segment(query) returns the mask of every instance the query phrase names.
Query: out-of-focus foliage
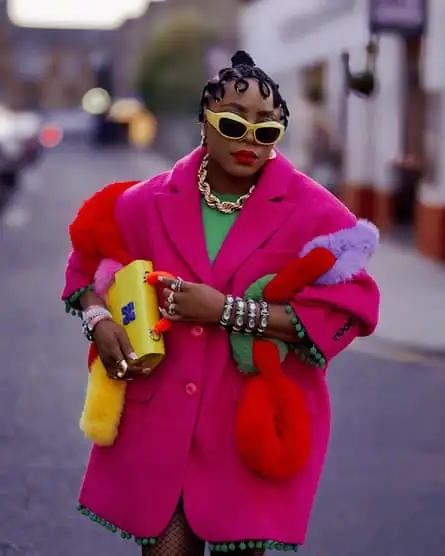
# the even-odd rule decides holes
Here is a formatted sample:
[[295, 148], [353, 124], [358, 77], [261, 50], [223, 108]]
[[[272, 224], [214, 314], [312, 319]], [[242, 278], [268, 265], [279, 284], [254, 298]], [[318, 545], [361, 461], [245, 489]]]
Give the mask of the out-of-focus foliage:
[[196, 112], [204, 83], [207, 79], [206, 70], [206, 58], [210, 47], [218, 41], [218, 32], [194, 15], [187, 12], [180, 11], [174, 14], [166, 21], [157, 27], [156, 31], [149, 37], [144, 46], [139, 61], [136, 82], [136, 88], [147, 108], [155, 114], [187, 114]]

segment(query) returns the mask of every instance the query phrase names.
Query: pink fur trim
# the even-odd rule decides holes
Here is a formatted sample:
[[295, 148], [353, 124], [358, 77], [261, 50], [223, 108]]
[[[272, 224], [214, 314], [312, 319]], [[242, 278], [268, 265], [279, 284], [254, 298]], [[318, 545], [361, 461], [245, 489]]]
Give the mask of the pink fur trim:
[[100, 263], [96, 271], [94, 279], [94, 287], [96, 292], [102, 297], [105, 295], [108, 289], [112, 283], [114, 279], [115, 274], [121, 269], [123, 265], [111, 259], [103, 259]]

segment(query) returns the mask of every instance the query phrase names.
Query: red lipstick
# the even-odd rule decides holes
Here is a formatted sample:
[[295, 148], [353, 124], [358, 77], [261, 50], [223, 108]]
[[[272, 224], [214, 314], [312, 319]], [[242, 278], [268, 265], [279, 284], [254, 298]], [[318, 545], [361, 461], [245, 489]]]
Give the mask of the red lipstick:
[[245, 150], [241, 150], [234, 153], [232, 155], [239, 164], [246, 165], [253, 165], [256, 161], [258, 158], [257, 154], [253, 151]]

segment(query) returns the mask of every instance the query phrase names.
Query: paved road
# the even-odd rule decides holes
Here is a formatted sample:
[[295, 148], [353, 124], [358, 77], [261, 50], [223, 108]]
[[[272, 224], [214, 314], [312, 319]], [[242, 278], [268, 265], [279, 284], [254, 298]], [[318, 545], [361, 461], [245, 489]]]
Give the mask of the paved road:
[[[133, 544], [120, 540], [78, 515], [75, 510], [77, 492], [88, 449], [77, 428], [77, 420], [83, 399], [85, 345], [75, 319], [66, 317], [58, 299], [68, 245], [66, 227], [82, 198], [102, 184], [115, 179], [140, 178], [163, 169], [163, 162], [155, 157], [143, 157], [121, 151], [110, 154], [95, 153], [76, 147], [54, 151], [35, 172], [27, 176], [25, 186], [0, 220], [0, 286], [2, 309], [0, 316], [0, 352], [2, 364], [0, 388], [0, 556], [24, 555], [29, 556], [121, 556], [139, 553]], [[333, 439], [329, 458], [315, 510], [307, 547], [301, 552], [307, 556], [341, 555], [346, 556], [443, 556], [445, 552], [445, 441], [445, 364], [381, 349], [370, 342], [375, 355], [350, 351], [337, 360], [330, 372], [334, 411]]]

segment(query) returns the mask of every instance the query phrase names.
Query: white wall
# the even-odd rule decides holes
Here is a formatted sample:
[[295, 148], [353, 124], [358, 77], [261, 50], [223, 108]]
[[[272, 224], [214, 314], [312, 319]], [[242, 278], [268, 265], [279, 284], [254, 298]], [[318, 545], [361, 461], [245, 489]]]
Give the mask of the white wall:
[[429, 0], [428, 4], [429, 8], [428, 29], [424, 51], [425, 63], [424, 80], [426, 88], [436, 89], [445, 87], [445, 0]]
[[[365, 44], [368, 38], [367, 19], [367, 0], [259, 0], [241, 9], [240, 18], [240, 35], [243, 41], [243, 47], [253, 55], [257, 63], [269, 72], [279, 72], [293, 67], [311, 63], [328, 56], [333, 52], [351, 48], [360, 44]], [[341, 9], [344, 4], [344, 13], [333, 13], [333, 10]], [[286, 38], [282, 35], [286, 29], [290, 36]], [[326, 24], [320, 19], [320, 13], [322, 18], [326, 17]], [[296, 36], [290, 37], [293, 28]]]
[[[298, 167], [305, 169], [304, 146], [309, 118], [302, 107], [301, 79], [298, 70], [311, 63], [323, 60], [327, 63], [327, 112], [335, 130], [341, 132], [340, 122], [342, 110], [343, 82], [341, 53], [346, 50], [350, 52], [351, 71], [364, 70], [366, 58], [365, 47], [369, 39], [367, 5], [367, 0], [259, 0], [243, 9], [240, 23], [243, 45], [263, 68], [274, 76], [283, 88], [283, 94], [288, 100], [292, 116], [287, 140], [283, 146], [284, 151]], [[375, 97], [369, 100], [360, 99], [351, 94], [348, 101], [345, 180], [358, 184], [374, 184], [376, 188], [385, 190], [391, 188], [390, 162], [401, 155], [403, 90], [401, 62], [402, 56], [401, 40], [393, 36], [383, 36], [380, 41], [380, 50], [377, 62], [378, 91]], [[350, 11], [333, 17], [325, 24], [317, 26], [316, 17], [320, 10], [342, 5]], [[282, 36], [283, 26], [298, 17], [308, 25], [303, 26], [295, 19], [295, 29], [299, 34], [295, 39], [285, 41]], [[445, 82], [445, 56], [437, 58], [444, 66], [443, 76]], [[439, 3], [445, 12], [445, 0], [430, 0]]]
[[372, 175], [372, 181], [375, 188], [381, 190], [390, 190], [394, 184], [391, 175], [390, 163], [402, 155], [403, 143], [404, 91], [403, 66], [404, 51], [402, 41], [397, 36], [381, 36], [380, 43], [380, 51], [377, 62], [378, 93], [373, 101], [372, 116], [370, 126], [370, 133], [372, 137], [373, 166]]
[[427, 90], [441, 94], [442, 98], [442, 108], [440, 112], [437, 116], [441, 130], [440, 134], [438, 151], [443, 154], [438, 158], [438, 170], [437, 183], [424, 183], [420, 193], [420, 197], [421, 201], [428, 204], [441, 205], [445, 205], [445, 0], [429, 0], [428, 34], [425, 41], [424, 54], [424, 82]]

